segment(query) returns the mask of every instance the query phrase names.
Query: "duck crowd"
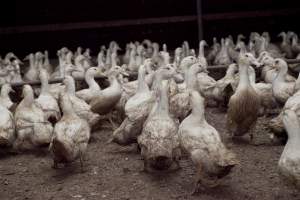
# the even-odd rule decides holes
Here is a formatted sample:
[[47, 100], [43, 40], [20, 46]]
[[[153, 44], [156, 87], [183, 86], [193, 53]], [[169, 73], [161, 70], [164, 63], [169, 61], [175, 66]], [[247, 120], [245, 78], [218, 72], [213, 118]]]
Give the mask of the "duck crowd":
[[[297, 34], [290, 32], [281, 32], [278, 36], [282, 38], [282, 43], [272, 43], [268, 32], [261, 33], [251, 32], [247, 44], [245, 36], [238, 34], [236, 42], [231, 35], [218, 41], [215, 37], [210, 48], [204, 40], [200, 41], [198, 53], [190, 47], [187, 41], [173, 51], [169, 51], [166, 44], [160, 45], [147, 39], [128, 43], [123, 53], [117, 42], [111, 41], [107, 47], [102, 45], [97, 57], [92, 57], [90, 49], [85, 50], [80, 47], [74, 52], [65, 47], [57, 51], [58, 61], [57, 68], [52, 65], [47, 51], [32, 53], [25, 57], [23, 62], [13, 53], [7, 53], [5, 57], [0, 59], [0, 83], [1, 87], [0, 104], [0, 149], [10, 151], [23, 152], [48, 147], [53, 159], [53, 168], [59, 168], [66, 164], [77, 160], [84, 169], [84, 155], [88, 149], [90, 139], [95, 130], [100, 129], [103, 121], [108, 121], [113, 130], [108, 144], [114, 143], [119, 146], [136, 145], [144, 163], [144, 170], [150, 173], [163, 170], [175, 170], [180, 168], [179, 161], [183, 154], [188, 155], [195, 167], [195, 186], [194, 191], [217, 186], [231, 171], [235, 166], [240, 164], [235, 154], [222, 139], [218, 131], [205, 119], [205, 109], [209, 106], [216, 106], [222, 111], [227, 110], [226, 118], [229, 138], [235, 143], [239, 137], [248, 137], [250, 145], [256, 140], [253, 131], [258, 117], [268, 115], [277, 111], [277, 115], [267, 124], [273, 133], [270, 138], [285, 138], [285, 146], [278, 163], [281, 178], [300, 188], [300, 125], [299, 120], [300, 112], [300, 64], [287, 64], [288, 59], [300, 59], [300, 45]], [[23, 85], [21, 102], [12, 101], [10, 95], [16, 83]], [[209, 73], [214, 66], [222, 65], [226, 72], [222, 78], [216, 80]], [[104, 88], [97, 83], [98, 76], [105, 77], [109, 85]], [[88, 86], [87, 88], [78, 82], [77, 78], [83, 78]], [[50, 83], [54, 79], [62, 79], [61, 83]], [[39, 80], [40, 86], [29, 84]]]

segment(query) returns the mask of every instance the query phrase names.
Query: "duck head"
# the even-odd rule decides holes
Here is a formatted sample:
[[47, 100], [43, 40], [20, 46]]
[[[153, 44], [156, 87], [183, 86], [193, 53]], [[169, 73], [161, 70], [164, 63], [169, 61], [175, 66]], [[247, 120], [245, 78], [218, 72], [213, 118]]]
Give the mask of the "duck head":
[[240, 54], [239, 59], [239, 64], [243, 64], [248, 66], [252, 66], [256, 67], [261, 65], [260, 64], [251, 53], [247, 53], [243, 54], [244, 53]]
[[273, 66], [277, 69], [285, 73], [288, 71], [288, 66], [285, 60], [284, 60], [280, 58], [276, 58], [274, 61], [274, 65]]
[[184, 58], [183, 58], [180, 63], [179, 69], [183, 71], [183, 72], [187, 69], [193, 64], [199, 61], [197, 59], [195, 56], [188, 56]]

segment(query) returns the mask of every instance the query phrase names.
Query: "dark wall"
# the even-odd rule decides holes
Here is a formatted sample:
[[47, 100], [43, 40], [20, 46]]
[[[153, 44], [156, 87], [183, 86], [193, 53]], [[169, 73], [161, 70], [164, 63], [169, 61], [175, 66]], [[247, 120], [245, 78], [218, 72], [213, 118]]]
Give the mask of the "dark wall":
[[[99, 0], [87, 0], [81, 1], [59, 0], [46, 0], [40, 1], [30, 0], [26, 1], [22, 0], [9, 1], [9, 9], [2, 9], [0, 20], [0, 27], [18, 27], [26, 25], [40, 25], [56, 23], [69, 23], [76, 22], [118, 20], [119, 19], [140, 19], [154, 17], [179, 16], [196, 15], [196, 0], [122, 0], [109, 1]], [[68, 31], [26, 33], [18, 34], [0, 34], [0, 55], [9, 51], [13, 51], [22, 56], [33, 51], [48, 49], [50, 50], [50, 55], [54, 56], [57, 49], [63, 46], [67, 46], [74, 49], [78, 46], [90, 47], [95, 54], [98, 50], [101, 44], [106, 44], [111, 40], [117, 40], [122, 46], [125, 42], [147, 38], [161, 43], [166, 42], [171, 49], [181, 44], [183, 40], [187, 40], [192, 43], [192, 46], [196, 47], [198, 42], [197, 23], [196, 21], [185, 23], [177, 23], [134, 26], [129, 26], [99, 29], [72, 30]], [[300, 13], [296, 13], [289, 16], [275, 16], [260, 18], [239, 19], [208, 21], [204, 21], [204, 36], [209, 42], [213, 36], [224, 37], [231, 33], [234, 36], [241, 32], [247, 35], [252, 31], [269, 31], [274, 37], [282, 30], [293, 30], [299, 32], [298, 20]], [[220, 12], [228, 12], [262, 10], [261, 11], [287, 8], [293, 9], [298, 8], [297, 1], [287, 0], [283, 1], [265, 0], [253, 0], [249, 1], [233, 0], [203, 0], [203, 13], [206, 14]]]

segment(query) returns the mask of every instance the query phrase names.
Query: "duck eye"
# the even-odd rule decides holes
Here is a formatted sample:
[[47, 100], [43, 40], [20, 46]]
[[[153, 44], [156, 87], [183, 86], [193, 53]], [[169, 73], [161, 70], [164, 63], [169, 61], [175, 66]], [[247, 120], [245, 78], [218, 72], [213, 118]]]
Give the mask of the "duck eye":
[[244, 56], [249, 57], [247, 54]]
[[277, 60], [276, 59], [275, 64], [279, 64], [279, 61]]

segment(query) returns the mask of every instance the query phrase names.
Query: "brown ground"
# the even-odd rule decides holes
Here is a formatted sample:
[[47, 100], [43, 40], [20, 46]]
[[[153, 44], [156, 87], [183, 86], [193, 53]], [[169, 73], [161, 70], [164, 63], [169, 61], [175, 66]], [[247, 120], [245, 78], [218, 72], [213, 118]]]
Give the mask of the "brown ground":
[[[287, 199], [300, 199], [300, 195], [298, 191], [285, 185], [279, 177], [277, 170], [277, 163], [284, 146], [265, 144], [269, 142], [267, 131], [264, 127], [268, 120], [262, 118], [258, 124], [256, 130], [257, 136], [257, 143], [261, 144], [256, 146], [243, 143], [229, 145], [237, 154], [241, 162], [226, 179], [223, 184], [214, 190], [202, 192], [195, 196], [191, 195], [193, 185], [194, 169], [189, 160], [184, 159], [180, 162], [182, 169], [176, 172], [170, 173], [163, 173], [159, 175], [147, 174], [141, 171], [143, 164], [138, 153], [130, 152], [113, 152], [117, 149], [115, 145], [104, 146], [112, 131], [102, 131], [94, 133], [94, 137], [88, 148], [85, 165], [85, 173], [81, 173], [78, 161], [65, 169], [55, 170], [51, 168], [52, 162], [51, 157], [42, 153], [38, 155], [34, 154], [27, 154], [2, 156], [0, 160], [0, 200], [35, 199], [76, 199], [80, 200], [99, 199], [134, 199], [138, 200], [147, 199], [200, 199], [204, 200], [223, 199], [258, 199], [262, 200]], [[225, 135], [225, 114], [221, 113], [215, 109], [207, 109], [207, 118], [210, 123], [217, 128], [221, 135]]]

